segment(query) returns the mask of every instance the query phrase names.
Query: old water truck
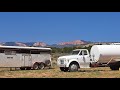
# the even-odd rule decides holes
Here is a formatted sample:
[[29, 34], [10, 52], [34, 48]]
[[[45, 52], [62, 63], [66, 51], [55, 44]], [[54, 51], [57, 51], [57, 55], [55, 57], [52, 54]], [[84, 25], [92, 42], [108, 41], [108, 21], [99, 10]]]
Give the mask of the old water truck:
[[60, 56], [57, 60], [57, 64], [60, 68], [60, 70], [65, 72], [68, 71], [73, 72], [78, 71], [79, 68], [84, 68], [99, 67], [110, 67], [111, 70], [119, 70], [120, 64], [120, 45], [93, 45], [90, 51], [90, 54], [89, 51], [86, 49], [77, 49], [73, 50], [71, 55], [64, 56]]

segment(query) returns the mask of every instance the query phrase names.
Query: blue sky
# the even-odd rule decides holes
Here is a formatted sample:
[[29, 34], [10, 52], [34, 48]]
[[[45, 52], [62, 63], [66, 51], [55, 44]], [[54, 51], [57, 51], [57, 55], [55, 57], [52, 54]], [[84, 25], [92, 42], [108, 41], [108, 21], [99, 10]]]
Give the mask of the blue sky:
[[39, 41], [44, 42], [50, 44], [62, 42], [67, 41], [79, 40], [83, 40], [97, 42], [120, 42], [120, 12], [0, 12], [0, 42], [18, 41], [19, 42], [28, 42]]

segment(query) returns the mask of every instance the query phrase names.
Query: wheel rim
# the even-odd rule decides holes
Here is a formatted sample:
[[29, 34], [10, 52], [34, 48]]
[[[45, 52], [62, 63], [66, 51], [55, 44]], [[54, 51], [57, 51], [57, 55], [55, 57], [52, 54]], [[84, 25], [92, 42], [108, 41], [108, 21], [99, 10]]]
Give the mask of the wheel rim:
[[72, 64], [71, 67], [71, 71], [77, 71], [78, 68], [76, 64]]
[[37, 71], [38, 67], [38, 64], [35, 64], [34, 66], [34, 70], [35, 68]]
[[41, 63], [39, 66], [39, 69], [44, 69], [44, 64]]

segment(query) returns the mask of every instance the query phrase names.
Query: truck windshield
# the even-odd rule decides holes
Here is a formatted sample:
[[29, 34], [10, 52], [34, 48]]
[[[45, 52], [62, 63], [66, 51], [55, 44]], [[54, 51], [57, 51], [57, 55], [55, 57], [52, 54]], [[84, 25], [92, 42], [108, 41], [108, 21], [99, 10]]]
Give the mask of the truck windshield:
[[78, 55], [79, 51], [72, 51], [72, 55]]

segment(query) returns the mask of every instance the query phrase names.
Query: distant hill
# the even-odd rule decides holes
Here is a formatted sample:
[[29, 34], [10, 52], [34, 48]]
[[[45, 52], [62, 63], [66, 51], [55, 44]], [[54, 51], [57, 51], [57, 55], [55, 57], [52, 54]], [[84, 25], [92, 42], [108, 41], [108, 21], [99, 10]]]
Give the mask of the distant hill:
[[62, 42], [57, 45], [78, 45], [87, 44], [89, 42], [82, 40], [76, 40], [74, 41], [66, 42]]
[[22, 42], [3, 42], [5, 43], [0, 43], [0, 45], [9, 46], [26, 46], [24, 47], [29, 46], [35, 46], [42, 47], [47, 46], [45, 43], [41, 42], [24, 42], [26, 43]]
[[34, 43], [37, 43], [35, 42], [26, 42], [23, 44], [26, 44], [28, 46], [33, 46]]
[[82, 45], [87, 44], [92, 42], [81, 40], [74, 40], [76, 41], [62, 42], [61, 42], [57, 44], [52, 44], [50, 45], [43, 42], [1, 42], [0, 45], [7, 46], [24, 46], [24, 47], [28, 46], [41, 47], [60, 47], [58, 48], [69, 47], [78, 45]]

